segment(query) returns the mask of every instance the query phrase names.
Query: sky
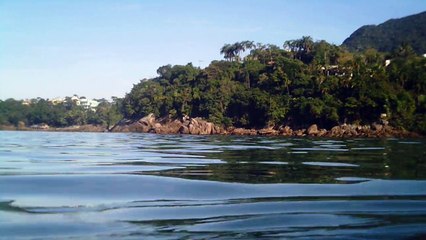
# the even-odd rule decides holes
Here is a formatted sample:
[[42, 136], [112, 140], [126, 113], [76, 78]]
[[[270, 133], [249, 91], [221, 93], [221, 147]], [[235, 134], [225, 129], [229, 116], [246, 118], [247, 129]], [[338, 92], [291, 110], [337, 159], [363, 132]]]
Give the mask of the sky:
[[426, 0], [210, 0], [27, 0], [0, 0], [0, 99], [52, 98], [76, 95], [92, 98], [124, 97], [141, 79], [155, 77], [157, 68], [169, 64], [179, 64], [184, 65], [191, 62], [195, 66], [205, 67], [213, 60], [223, 59], [219, 50], [224, 44], [246, 40], [283, 46], [284, 41], [307, 36], [339, 45], [354, 31], [363, 25], [370, 24], [379, 24], [391, 18], [398, 18], [426, 11]]

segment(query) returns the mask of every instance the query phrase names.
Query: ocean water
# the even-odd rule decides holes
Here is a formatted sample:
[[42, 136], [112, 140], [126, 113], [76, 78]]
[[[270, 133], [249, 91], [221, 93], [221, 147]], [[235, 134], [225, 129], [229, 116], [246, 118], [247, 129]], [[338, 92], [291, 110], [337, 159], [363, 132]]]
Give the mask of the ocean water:
[[0, 239], [426, 239], [426, 139], [342, 139], [230, 136], [158, 135], [151, 134], [29, 132], [0, 131]]

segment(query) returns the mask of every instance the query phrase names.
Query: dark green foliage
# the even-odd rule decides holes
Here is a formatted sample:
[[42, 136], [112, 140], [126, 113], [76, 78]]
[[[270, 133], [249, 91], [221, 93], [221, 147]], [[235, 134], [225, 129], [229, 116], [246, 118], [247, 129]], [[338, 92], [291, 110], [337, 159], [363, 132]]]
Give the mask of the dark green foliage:
[[[384, 113], [394, 126], [425, 132], [426, 90], [426, 59], [411, 52], [409, 46], [405, 46], [393, 54], [391, 65], [385, 66], [385, 55], [373, 49], [368, 49], [360, 53], [351, 53], [342, 48], [323, 41], [314, 42], [309, 36], [298, 40], [287, 41], [282, 49], [274, 45], [254, 44], [248, 41], [225, 45], [221, 51], [228, 61], [214, 61], [204, 69], [194, 67], [190, 64], [183, 66], [163, 66], [158, 69], [158, 77], [141, 81], [125, 97], [122, 110], [125, 117], [135, 119], [153, 113], [157, 116], [181, 117], [185, 115], [193, 117], [202, 117], [219, 124], [250, 128], [257, 128], [289, 124], [294, 127], [305, 127], [314, 123], [327, 128], [343, 123], [362, 123], [366, 124], [380, 121], [380, 116]], [[241, 53], [249, 48], [251, 52], [242, 58]]]
[[398, 19], [391, 19], [379, 25], [369, 25], [361, 27], [353, 33], [343, 42], [343, 46], [347, 47], [349, 50], [358, 51], [363, 51], [369, 48], [374, 48], [383, 52], [390, 52], [395, 50], [399, 47], [406, 44], [411, 45], [417, 54], [422, 54], [426, 53], [426, 11], [418, 14], [413, 15]]
[[29, 110], [28, 106], [23, 105], [21, 101], [17, 101], [13, 99], [8, 99], [4, 101], [0, 100], [0, 124], [11, 124], [17, 126], [20, 121], [25, 122], [26, 120], [26, 115], [28, 114]]

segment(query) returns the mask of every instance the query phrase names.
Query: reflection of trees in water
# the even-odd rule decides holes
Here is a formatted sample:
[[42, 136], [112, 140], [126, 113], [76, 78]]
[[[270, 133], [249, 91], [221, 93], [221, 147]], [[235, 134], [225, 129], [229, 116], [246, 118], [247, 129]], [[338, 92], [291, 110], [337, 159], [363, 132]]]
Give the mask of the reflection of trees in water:
[[[343, 183], [337, 178], [346, 177], [351, 177], [381, 179], [426, 179], [425, 151], [422, 144], [403, 146], [396, 141], [362, 140], [354, 142], [345, 142], [346, 147], [350, 151], [309, 151], [303, 154], [294, 154], [291, 147], [278, 149], [226, 149], [221, 152], [209, 153], [204, 154], [207, 158], [220, 159], [227, 163], [195, 166], [191, 166], [184, 169], [177, 169], [160, 172], [161, 175], [165, 175], [184, 178], [230, 182], [257, 183]], [[304, 148], [310, 148], [315, 147], [311, 141], [305, 141]]]

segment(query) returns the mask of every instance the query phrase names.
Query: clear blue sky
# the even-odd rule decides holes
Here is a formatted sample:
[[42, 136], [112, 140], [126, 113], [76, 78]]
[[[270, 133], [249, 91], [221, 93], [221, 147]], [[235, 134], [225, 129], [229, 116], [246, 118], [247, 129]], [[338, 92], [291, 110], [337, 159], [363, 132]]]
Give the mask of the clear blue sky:
[[243, 0], [83, 0], [0, 0], [0, 99], [12, 98], [19, 99], [40, 97], [49, 98], [68, 96], [75, 94], [92, 98], [116, 96], [122, 97], [141, 79], [156, 76], [156, 69], [160, 66], [168, 64], [185, 64], [191, 61], [194, 65], [203, 67], [214, 59], [222, 59], [218, 51], [224, 44], [245, 40], [281, 45], [286, 40], [295, 39], [305, 35], [310, 35], [316, 40], [323, 39], [338, 45], [355, 30], [364, 24], [378, 24], [391, 18], [397, 18], [421, 12], [426, 10], [426, 0], [420, 0]]

